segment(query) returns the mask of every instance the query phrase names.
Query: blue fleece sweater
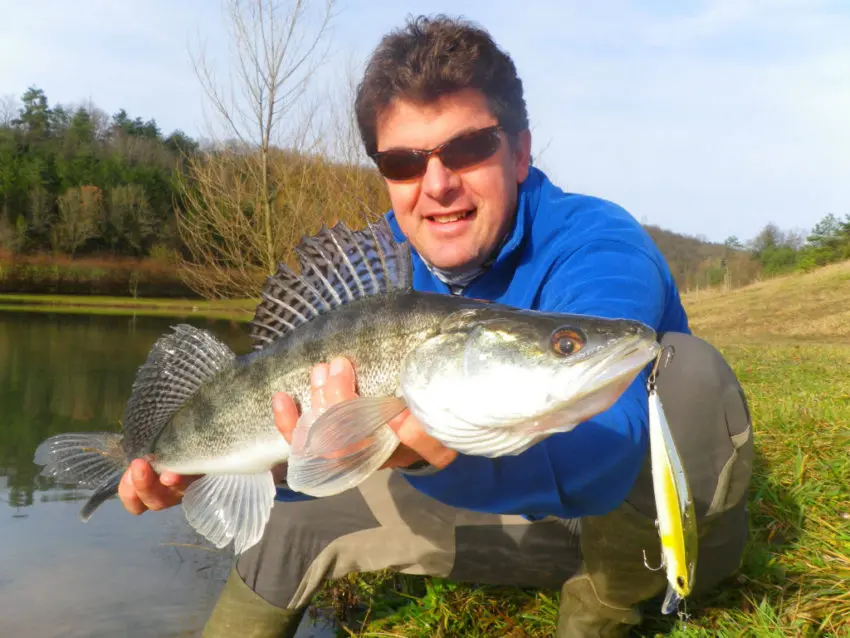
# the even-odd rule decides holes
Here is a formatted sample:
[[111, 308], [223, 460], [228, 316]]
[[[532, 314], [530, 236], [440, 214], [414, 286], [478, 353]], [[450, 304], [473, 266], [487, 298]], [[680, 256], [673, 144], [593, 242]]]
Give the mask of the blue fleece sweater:
[[[514, 228], [490, 267], [464, 289], [462, 295], [492, 300], [517, 307], [640, 320], [659, 331], [690, 332], [677, 288], [663, 257], [641, 225], [623, 209], [602, 199], [562, 191], [534, 166], [520, 188]], [[611, 408], [569, 432], [552, 435], [519, 455], [493, 459], [462, 455], [441, 471], [424, 475], [404, 475], [417, 490], [447, 504], [481, 512], [523, 515], [531, 519], [553, 515], [563, 517], [598, 515], [612, 510], [625, 498], [640, 468], [648, 444], [646, 383], [646, 369]], [[413, 250], [414, 289], [450, 294], [448, 286], [435, 277]], [[404, 239], [391, 210], [387, 216], [396, 238]], [[290, 500], [295, 494], [281, 489], [277, 498]]]

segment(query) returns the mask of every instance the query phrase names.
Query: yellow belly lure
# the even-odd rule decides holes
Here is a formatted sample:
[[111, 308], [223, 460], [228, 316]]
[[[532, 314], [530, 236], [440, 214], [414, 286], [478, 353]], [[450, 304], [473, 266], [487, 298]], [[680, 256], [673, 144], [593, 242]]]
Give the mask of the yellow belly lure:
[[672, 354], [672, 347], [661, 351], [649, 379], [649, 434], [652, 476], [657, 515], [656, 523], [661, 542], [661, 567], [665, 570], [668, 586], [662, 606], [662, 613], [669, 614], [677, 611], [680, 605], [693, 589], [698, 548], [698, 535], [693, 500], [687, 478], [658, 394], [655, 381], [660, 361]]

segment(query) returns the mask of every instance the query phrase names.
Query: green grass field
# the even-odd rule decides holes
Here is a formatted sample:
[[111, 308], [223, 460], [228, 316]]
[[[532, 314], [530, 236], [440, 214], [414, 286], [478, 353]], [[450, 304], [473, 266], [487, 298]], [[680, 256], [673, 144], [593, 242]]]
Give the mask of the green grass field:
[[[794, 275], [723, 294], [706, 292], [684, 298], [695, 333], [716, 345], [734, 368], [748, 396], [753, 420], [756, 454], [751, 494], [751, 539], [740, 571], [709, 595], [689, 599], [687, 620], [665, 618], [651, 608], [634, 636], [706, 637], [711, 636], [850, 636], [850, 373], [850, 262], [802, 275]], [[466, 586], [437, 579], [380, 575], [329, 584], [340, 615], [347, 616], [345, 635], [384, 637], [480, 636], [539, 637], [553, 634], [559, 592]], [[355, 613], [342, 608], [358, 602]]]
[[96, 314], [122, 316], [128, 315], [181, 317], [194, 316], [215, 319], [247, 321], [252, 318], [257, 301], [248, 299], [244, 300], [227, 300], [161, 299], [103, 296], [16, 294], [0, 294], [0, 310], [61, 313], [72, 314]]

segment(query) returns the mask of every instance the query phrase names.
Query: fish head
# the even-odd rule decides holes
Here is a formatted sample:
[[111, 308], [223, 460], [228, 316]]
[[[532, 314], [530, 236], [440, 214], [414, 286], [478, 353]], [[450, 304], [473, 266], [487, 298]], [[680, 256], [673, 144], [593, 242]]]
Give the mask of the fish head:
[[452, 314], [444, 321], [438, 334], [423, 343], [408, 355], [402, 370], [401, 389], [412, 411], [428, 427], [439, 434], [485, 441], [481, 430], [509, 430], [515, 434], [530, 437], [566, 430], [610, 407], [643, 369], [657, 354], [660, 347], [653, 329], [637, 321], [514, 309], [495, 306], [462, 310]]

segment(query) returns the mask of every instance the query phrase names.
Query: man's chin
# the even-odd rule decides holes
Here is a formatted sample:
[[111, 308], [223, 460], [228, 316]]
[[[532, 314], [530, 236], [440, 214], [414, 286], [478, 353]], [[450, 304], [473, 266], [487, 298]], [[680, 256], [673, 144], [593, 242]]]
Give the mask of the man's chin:
[[414, 246], [422, 257], [433, 267], [446, 271], [466, 271], [476, 266], [481, 260], [481, 251], [476, 249], [471, 232], [458, 237], [448, 237], [428, 232], [420, 235], [419, 238], [426, 241], [413, 242]]
[[472, 254], [471, 251], [453, 251], [450, 253], [445, 250], [446, 246], [441, 246], [441, 250], [430, 251], [430, 254], [420, 253], [425, 260], [433, 267], [449, 273], [456, 272], [464, 272], [477, 266], [477, 255]]

